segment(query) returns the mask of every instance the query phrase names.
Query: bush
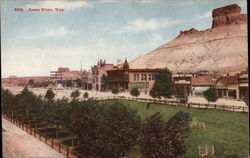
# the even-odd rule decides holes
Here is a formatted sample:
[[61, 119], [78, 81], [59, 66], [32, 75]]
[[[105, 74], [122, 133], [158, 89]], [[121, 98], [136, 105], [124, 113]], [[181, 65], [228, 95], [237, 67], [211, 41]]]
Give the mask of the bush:
[[131, 95], [137, 97], [140, 95], [140, 94], [137, 88], [133, 88], [130, 92]]
[[114, 94], [118, 94], [118, 89], [114, 88], [112, 90], [113, 95]]
[[211, 87], [203, 93], [203, 95], [208, 102], [209, 103], [210, 102], [214, 102], [218, 99], [216, 91], [217, 90], [213, 87]]
[[86, 91], [83, 95], [83, 98], [86, 99], [89, 97], [88, 91], [87, 93]]
[[79, 97], [80, 94], [78, 90], [76, 90], [72, 92], [70, 96], [71, 97], [73, 98], [74, 101], [77, 97]]

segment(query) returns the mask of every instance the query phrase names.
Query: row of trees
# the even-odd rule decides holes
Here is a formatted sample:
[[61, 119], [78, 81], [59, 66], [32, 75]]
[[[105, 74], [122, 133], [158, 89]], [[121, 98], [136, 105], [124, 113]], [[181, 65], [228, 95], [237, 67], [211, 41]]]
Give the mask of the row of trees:
[[[8, 90], [2, 90], [2, 111], [5, 112], [12, 116], [21, 116], [29, 120], [40, 120], [48, 126], [52, 126], [56, 128], [56, 137], [58, 137], [58, 130], [59, 126], [72, 133], [72, 145], [77, 145], [77, 150], [87, 157], [110, 158], [117, 158], [127, 156], [134, 145], [141, 145], [143, 155], [147, 158], [160, 158], [167, 157], [172, 158], [184, 155], [187, 149], [186, 141], [190, 131], [190, 123], [191, 119], [189, 113], [180, 112], [175, 115], [168, 121], [163, 120], [161, 115], [157, 114], [150, 116], [144, 120], [138, 115], [136, 111], [119, 102], [115, 102], [112, 104], [103, 104], [95, 100], [91, 99], [80, 101], [76, 99], [78, 95], [77, 91], [72, 92], [72, 102], [65, 98], [54, 100], [55, 93], [51, 90], [48, 90], [45, 96], [37, 96], [26, 88], [25, 88], [20, 94], [14, 95]], [[77, 142], [74, 141], [76, 138]]]

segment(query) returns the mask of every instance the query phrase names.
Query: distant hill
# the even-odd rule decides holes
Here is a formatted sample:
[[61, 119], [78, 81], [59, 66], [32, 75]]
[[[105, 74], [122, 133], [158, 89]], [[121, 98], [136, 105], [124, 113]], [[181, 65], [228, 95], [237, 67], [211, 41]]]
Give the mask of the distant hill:
[[247, 14], [241, 14], [241, 8], [235, 4], [220, 8], [214, 9], [212, 14], [213, 20], [212, 28], [206, 30], [200, 31], [193, 28], [189, 30], [180, 33], [176, 38], [154, 50], [144, 55], [140, 56], [129, 63], [130, 68], [163, 68], [167, 67], [174, 72], [192, 72], [202, 70], [229, 72], [233, 72], [242, 70], [248, 67], [247, 28]]

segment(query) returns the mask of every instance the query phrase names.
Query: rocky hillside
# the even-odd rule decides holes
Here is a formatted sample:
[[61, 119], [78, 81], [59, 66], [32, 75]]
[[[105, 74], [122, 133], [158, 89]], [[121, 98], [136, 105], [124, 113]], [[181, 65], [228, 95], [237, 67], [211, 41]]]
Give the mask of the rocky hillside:
[[227, 6], [220, 8], [214, 9], [212, 14], [213, 20], [212, 28], [206, 30], [200, 31], [193, 28], [186, 31], [181, 31], [179, 35], [174, 39], [149, 53], [141, 56], [135, 59], [129, 63], [130, 68], [163, 68], [167, 67], [174, 72], [191, 72], [201, 70], [232, 72], [242, 70], [248, 67], [247, 38], [247, 14], [240, 14], [241, 8], [235, 4], [233, 5]]

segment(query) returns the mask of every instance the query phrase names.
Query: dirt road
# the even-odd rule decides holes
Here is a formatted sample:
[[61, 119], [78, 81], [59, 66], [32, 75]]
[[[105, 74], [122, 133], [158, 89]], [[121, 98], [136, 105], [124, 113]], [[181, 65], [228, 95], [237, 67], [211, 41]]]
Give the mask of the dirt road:
[[3, 142], [2, 140], [3, 157], [6, 158], [23, 158], [27, 157], [38, 158], [44, 157], [42, 158], [67, 158], [62, 154], [61, 154], [55, 150], [54, 150], [47, 145], [35, 138], [8, 121], [6, 119], [2, 118], [2, 136]]

